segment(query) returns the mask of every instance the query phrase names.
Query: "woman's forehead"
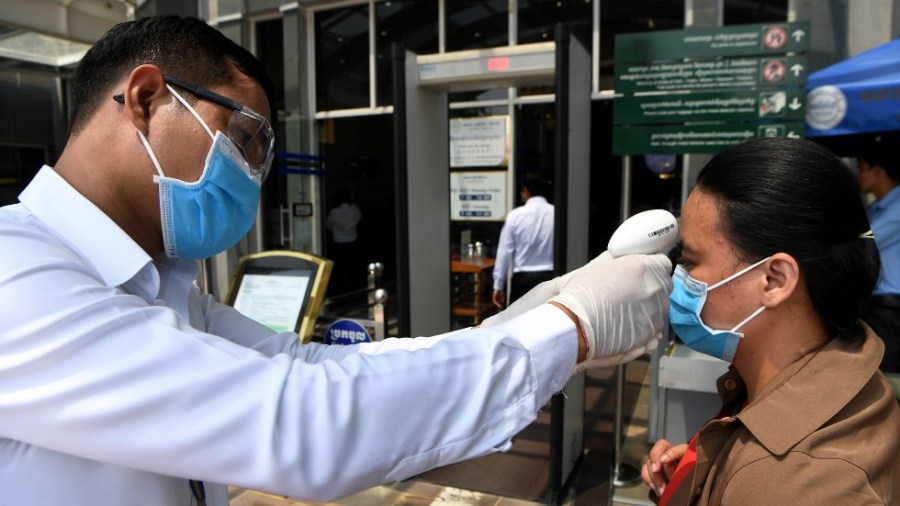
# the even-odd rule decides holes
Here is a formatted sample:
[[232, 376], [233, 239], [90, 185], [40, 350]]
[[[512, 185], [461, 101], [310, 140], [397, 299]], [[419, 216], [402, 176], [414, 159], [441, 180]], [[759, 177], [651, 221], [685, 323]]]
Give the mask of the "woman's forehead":
[[697, 252], [723, 246], [730, 246], [720, 226], [718, 199], [714, 196], [699, 189], [694, 189], [683, 207], [680, 227], [683, 246], [686, 251]]

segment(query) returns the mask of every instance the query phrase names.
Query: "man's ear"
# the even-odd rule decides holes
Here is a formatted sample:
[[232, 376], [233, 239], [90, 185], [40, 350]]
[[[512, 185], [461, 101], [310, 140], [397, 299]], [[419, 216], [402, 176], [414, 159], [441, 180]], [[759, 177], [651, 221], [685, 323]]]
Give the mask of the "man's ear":
[[769, 308], [777, 306], [791, 298], [800, 283], [800, 276], [799, 265], [794, 257], [786, 253], [776, 253], [762, 265], [765, 273], [765, 285], [763, 289], [763, 304]]
[[162, 71], [156, 65], [144, 64], [133, 69], [128, 77], [123, 97], [124, 101], [124, 112], [135, 127], [149, 136], [149, 128], [150, 118], [155, 112], [160, 99], [169, 95]]

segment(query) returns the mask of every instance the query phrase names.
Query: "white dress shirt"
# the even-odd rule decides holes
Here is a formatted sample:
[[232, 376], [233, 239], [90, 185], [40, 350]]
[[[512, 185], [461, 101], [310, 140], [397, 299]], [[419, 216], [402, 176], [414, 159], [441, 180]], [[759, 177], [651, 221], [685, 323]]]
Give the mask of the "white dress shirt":
[[357, 240], [357, 225], [362, 217], [360, 209], [356, 206], [350, 203], [344, 202], [339, 206], [331, 209], [328, 214], [326, 220], [326, 228], [332, 231], [334, 243], [349, 243]]
[[554, 205], [548, 203], [544, 197], [536, 196], [528, 199], [524, 205], [509, 212], [502, 228], [493, 273], [494, 289], [505, 291], [508, 271], [511, 265], [513, 272], [536, 272], [553, 270]]
[[276, 334], [197, 291], [197, 266], [191, 261], [149, 257], [134, 241], [50, 168], [45, 166], [20, 196], [21, 203], [0, 209], [0, 391], [0, 496], [3, 504], [91, 506], [111, 504], [185, 506], [193, 503], [187, 478], [205, 480], [209, 505], [227, 506], [227, 484], [319, 501], [329, 501], [377, 484], [408, 478], [429, 469], [506, 448], [509, 438], [531, 423], [553, 393], [562, 389], [573, 370], [578, 347], [573, 324], [560, 310], [546, 305], [499, 326], [419, 339], [395, 339], [349, 346], [302, 345], [293, 333]]

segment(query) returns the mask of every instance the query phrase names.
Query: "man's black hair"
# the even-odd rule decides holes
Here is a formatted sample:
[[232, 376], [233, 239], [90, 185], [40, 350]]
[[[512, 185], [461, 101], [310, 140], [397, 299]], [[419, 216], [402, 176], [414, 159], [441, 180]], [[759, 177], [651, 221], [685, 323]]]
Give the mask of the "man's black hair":
[[[274, 88], [261, 63], [248, 51], [228, 38], [201, 19], [167, 15], [139, 19], [118, 24], [111, 29], [85, 54], [76, 71], [72, 86], [70, 125], [70, 134], [77, 134], [87, 123], [103, 102], [124, 89], [112, 89], [135, 68], [143, 64], [157, 65], [164, 74], [174, 76], [197, 86], [206, 87], [227, 83], [235, 78], [232, 66], [260, 84], [267, 96], [269, 103], [273, 104]], [[186, 99], [193, 102], [197, 98], [188, 92]], [[241, 97], [232, 97], [239, 101]]]
[[346, 188], [341, 187], [337, 191], [333, 199], [333, 203], [335, 207], [339, 206], [345, 203], [351, 203], [352, 199], [351, 192]]
[[869, 143], [864, 147], [859, 159], [865, 161], [872, 166], [880, 166], [884, 168], [889, 178], [900, 184], [900, 160], [893, 146], [890, 146], [888, 141], [884, 140], [879, 141], [873, 141]]
[[527, 190], [532, 197], [537, 196], [547, 197], [548, 187], [549, 186], [544, 176], [540, 171], [535, 170], [527, 172], [521, 177], [520, 188]]

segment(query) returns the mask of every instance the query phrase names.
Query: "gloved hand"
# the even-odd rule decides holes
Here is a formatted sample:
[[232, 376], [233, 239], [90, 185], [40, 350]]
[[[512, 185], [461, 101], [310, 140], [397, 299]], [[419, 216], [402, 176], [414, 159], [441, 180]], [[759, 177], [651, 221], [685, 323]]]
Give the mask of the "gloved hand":
[[565, 282], [558, 295], [553, 296], [550, 300], [566, 307], [580, 319], [588, 345], [586, 360], [576, 366], [576, 372], [593, 367], [600, 367], [625, 363], [656, 347], [668, 320], [669, 294], [673, 285], [671, 274], [671, 262], [665, 254], [641, 255], [634, 254], [612, 259], [579, 269]]
[[513, 318], [546, 303], [561, 292], [566, 283], [577, 273], [596, 267], [613, 258], [609, 252], [604, 252], [585, 265], [568, 273], [539, 284], [533, 288], [502, 311], [486, 319], [479, 326], [486, 327], [497, 325]]

